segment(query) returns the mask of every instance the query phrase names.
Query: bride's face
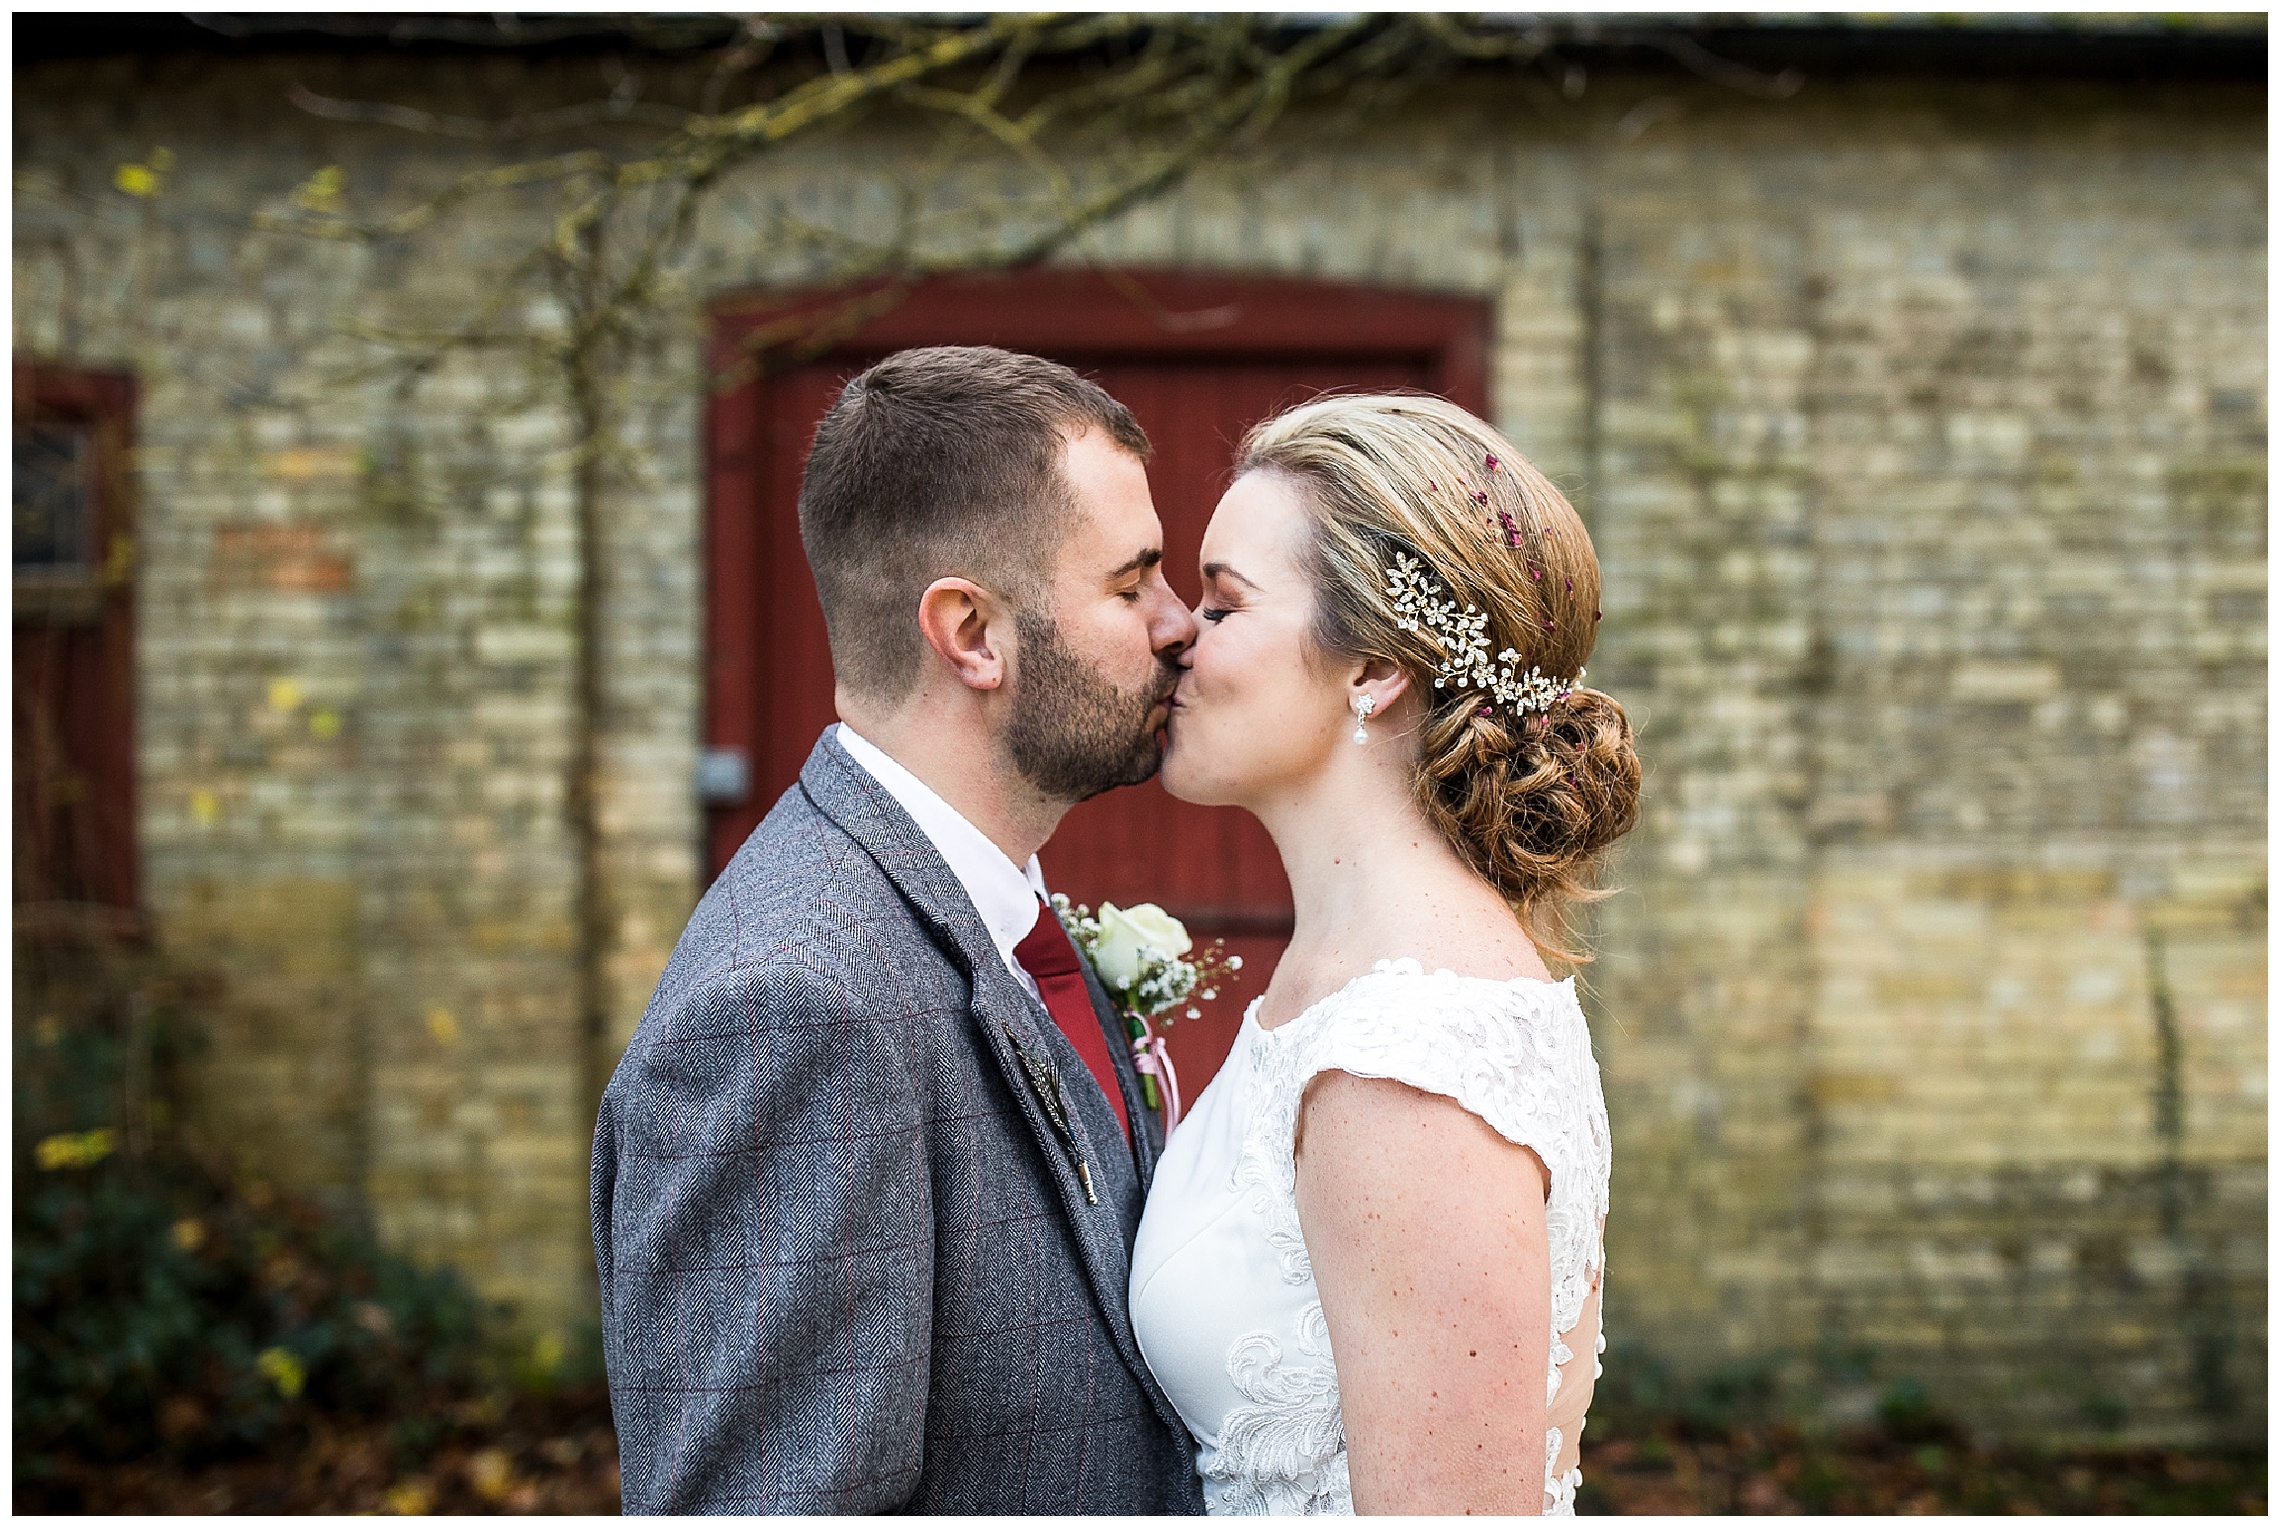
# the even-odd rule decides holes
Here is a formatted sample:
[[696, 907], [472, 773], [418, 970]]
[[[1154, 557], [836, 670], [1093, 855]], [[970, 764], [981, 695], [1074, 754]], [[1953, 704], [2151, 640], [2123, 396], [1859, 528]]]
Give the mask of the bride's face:
[[1184, 671], [1173, 699], [1162, 781], [1173, 797], [1201, 804], [1253, 806], [1314, 776], [1353, 729], [1353, 719], [1344, 709], [1344, 688], [1328, 665], [1307, 661], [1315, 597], [1298, 555], [1308, 528], [1304, 507], [1288, 480], [1274, 472], [1252, 472], [1239, 479], [1220, 501], [1202, 543], [1200, 634], [1183, 659]]

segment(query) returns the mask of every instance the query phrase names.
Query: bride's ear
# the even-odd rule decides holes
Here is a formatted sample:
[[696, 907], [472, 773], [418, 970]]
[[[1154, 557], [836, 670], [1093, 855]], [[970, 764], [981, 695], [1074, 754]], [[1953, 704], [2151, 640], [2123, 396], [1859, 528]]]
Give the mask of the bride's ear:
[[1354, 666], [1347, 682], [1347, 706], [1350, 711], [1365, 697], [1370, 698], [1372, 715], [1384, 716], [1409, 688], [1409, 675], [1397, 665], [1382, 659], [1368, 659]]

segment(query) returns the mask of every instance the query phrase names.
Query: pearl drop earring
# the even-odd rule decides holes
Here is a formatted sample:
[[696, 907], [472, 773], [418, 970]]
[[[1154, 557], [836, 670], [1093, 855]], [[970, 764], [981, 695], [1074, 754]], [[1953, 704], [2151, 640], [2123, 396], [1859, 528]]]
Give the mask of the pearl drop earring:
[[1351, 737], [1355, 745], [1367, 745], [1369, 738], [1366, 723], [1376, 704], [1374, 697], [1365, 695], [1354, 700], [1354, 709], [1357, 719], [1357, 726]]

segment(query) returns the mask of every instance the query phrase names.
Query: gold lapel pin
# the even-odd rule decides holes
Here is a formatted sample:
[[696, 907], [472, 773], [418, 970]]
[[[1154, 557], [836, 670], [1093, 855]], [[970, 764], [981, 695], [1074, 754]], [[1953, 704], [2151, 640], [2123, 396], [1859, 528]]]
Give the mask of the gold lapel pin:
[[1037, 1058], [1025, 1047], [1009, 1025], [1001, 1025], [1022, 1069], [1048, 1120], [1064, 1141], [1074, 1161], [1088, 1204], [1099, 1205], [1088, 1167], [1069, 1120], [1059, 1084], [1057, 1064], [1049, 1058]]

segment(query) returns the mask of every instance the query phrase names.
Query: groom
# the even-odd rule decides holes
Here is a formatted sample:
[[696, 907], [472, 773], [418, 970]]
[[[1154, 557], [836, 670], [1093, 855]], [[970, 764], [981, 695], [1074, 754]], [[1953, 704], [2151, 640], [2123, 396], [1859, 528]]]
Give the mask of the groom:
[[841, 724], [824, 731], [800, 775], [702, 900], [603, 1099], [594, 1147], [591, 1208], [626, 1512], [1201, 1512], [1190, 1439], [1136, 1347], [1126, 1305], [1130, 1250], [1160, 1142], [1114, 1013], [1047, 907], [1035, 854], [1073, 803], [1155, 773], [1177, 660], [1196, 626], [1161, 574], [1161, 533], [1144, 472], [1148, 441], [1126, 408], [1061, 365], [992, 348], [935, 348], [894, 354], [850, 382], [818, 428], [799, 503], [801, 533], [827, 620]]

